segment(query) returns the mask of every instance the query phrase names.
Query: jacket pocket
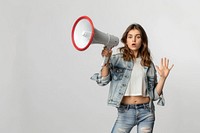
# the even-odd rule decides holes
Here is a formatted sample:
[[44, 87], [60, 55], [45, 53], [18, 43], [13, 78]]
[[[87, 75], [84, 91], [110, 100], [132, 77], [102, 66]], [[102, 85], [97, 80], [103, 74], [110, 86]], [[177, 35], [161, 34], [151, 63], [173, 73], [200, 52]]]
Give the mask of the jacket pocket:
[[122, 79], [124, 74], [125, 68], [115, 67], [114, 66], [111, 70], [111, 75], [113, 80], [121, 80]]

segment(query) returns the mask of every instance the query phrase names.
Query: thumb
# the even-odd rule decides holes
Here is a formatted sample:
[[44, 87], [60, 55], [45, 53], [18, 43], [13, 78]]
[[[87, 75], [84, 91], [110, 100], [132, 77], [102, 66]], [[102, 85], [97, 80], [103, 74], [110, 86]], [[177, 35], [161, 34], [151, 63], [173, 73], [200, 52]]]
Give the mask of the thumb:
[[157, 71], [159, 71], [159, 67], [157, 65], [155, 66]]

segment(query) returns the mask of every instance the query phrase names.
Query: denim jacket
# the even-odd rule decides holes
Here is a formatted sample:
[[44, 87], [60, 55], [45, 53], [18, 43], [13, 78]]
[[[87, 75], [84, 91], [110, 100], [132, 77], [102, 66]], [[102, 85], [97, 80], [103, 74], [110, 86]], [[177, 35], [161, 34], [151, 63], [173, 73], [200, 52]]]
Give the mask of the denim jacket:
[[[133, 61], [124, 61], [124, 60], [121, 53], [113, 55], [112, 55], [109, 62], [110, 66], [109, 64], [110, 69], [109, 73], [106, 77], [102, 77], [101, 74], [101, 72], [97, 73], [94, 74], [91, 78], [91, 79], [96, 81], [98, 85], [103, 86], [107, 85], [110, 81], [110, 87], [108, 97], [108, 102], [107, 100], [108, 105], [114, 106], [115, 107], [119, 107], [123, 97], [125, 93], [131, 76], [132, 70], [134, 63]], [[159, 96], [155, 88], [157, 84], [157, 77], [155, 68], [153, 63], [151, 63], [150, 67], [144, 67], [144, 68], [146, 75], [145, 80], [147, 89], [146, 87], [146, 89], [148, 94], [150, 98], [150, 107], [153, 112], [154, 110], [154, 105], [153, 101], [154, 101], [158, 100], [157, 104], [163, 106], [164, 106], [165, 102], [163, 95], [162, 93], [160, 96]]]

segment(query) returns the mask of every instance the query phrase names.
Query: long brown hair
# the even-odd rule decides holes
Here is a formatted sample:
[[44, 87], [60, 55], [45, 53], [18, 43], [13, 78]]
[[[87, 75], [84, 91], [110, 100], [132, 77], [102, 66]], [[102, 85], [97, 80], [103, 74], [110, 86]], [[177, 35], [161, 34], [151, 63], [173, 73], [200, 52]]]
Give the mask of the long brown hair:
[[129, 49], [127, 44], [126, 43], [127, 39], [127, 35], [129, 31], [135, 29], [139, 30], [141, 34], [142, 44], [140, 48], [139, 49], [139, 54], [137, 54], [141, 57], [142, 61], [141, 59], [141, 64], [144, 66], [150, 66], [151, 62], [152, 62], [150, 52], [148, 46], [148, 38], [146, 33], [142, 26], [138, 24], [131, 24], [126, 30], [123, 35], [121, 39], [121, 41], [124, 45], [123, 47], [119, 48], [120, 52], [123, 53], [123, 59], [126, 61], [131, 61], [134, 57], [135, 59], [133, 52]]

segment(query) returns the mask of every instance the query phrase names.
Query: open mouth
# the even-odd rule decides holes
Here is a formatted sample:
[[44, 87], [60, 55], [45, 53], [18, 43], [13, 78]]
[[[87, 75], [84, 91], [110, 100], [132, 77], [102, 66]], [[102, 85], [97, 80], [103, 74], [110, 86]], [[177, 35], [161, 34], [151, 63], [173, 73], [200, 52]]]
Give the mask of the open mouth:
[[132, 46], [136, 46], [135, 42], [134, 44], [133, 42]]

